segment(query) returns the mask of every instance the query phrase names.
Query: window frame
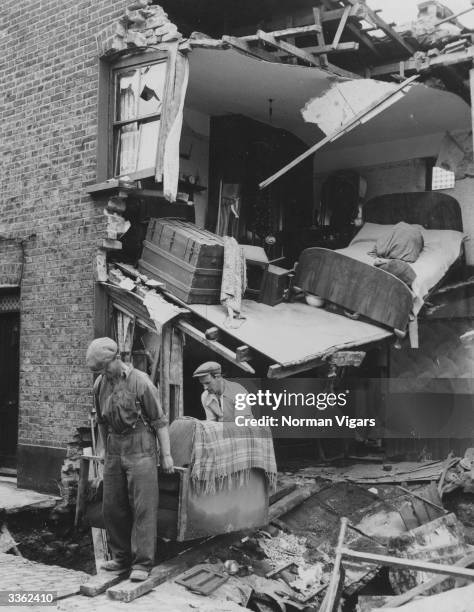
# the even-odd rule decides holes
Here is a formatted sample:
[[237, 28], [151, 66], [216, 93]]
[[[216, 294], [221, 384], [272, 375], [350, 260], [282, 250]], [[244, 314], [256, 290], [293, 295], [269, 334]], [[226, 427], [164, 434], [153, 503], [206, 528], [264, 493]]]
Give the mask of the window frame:
[[[97, 159], [97, 181], [102, 182], [111, 179], [119, 179], [120, 175], [114, 175], [114, 139], [116, 127], [121, 121], [115, 121], [114, 115], [116, 95], [115, 86], [116, 86], [115, 77], [116, 72], [125, 68], [138, 68], [162, 62], [166, 62], [164, 93], [167, 89], [170, 70], [170, 56], [168, 52], [164, 51], [149, 51], [130, 54], [114, 61], [101, 60], [99, 70], [99, 97]], [[139, 180], [154, 176], [155, 172], [155, 166], [130, 173], [126, 175], [132, 180]], [[163, 107], [160, 115], [163, 116]], [[126, 121], [130, 123], [131, 119]]]

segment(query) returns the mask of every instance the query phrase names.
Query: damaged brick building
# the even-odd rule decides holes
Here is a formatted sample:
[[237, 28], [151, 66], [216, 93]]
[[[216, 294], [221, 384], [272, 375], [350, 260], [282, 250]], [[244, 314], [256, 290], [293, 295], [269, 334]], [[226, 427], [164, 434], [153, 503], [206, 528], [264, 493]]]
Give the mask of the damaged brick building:
[[[362, 2], [324, 0], [320, 2], [271, 0], [239, 3], [238, 11], [230, 2], [168, 2], [95, 0], [38, 3], [5, 1], [0, 10], [0, 85], [2, 92], [0, 151], [2, 155], [0, 210], [0, 467], [18, 472], [18, 485], [54, 492], [67, 448], [79, 428], [87, 427], [91, 401], [91, 376], [83, 364], [85, 348], [94, 336], [108, 332], [109, 304], [97, 282], [107, 280], [106, 263], [122, 259], [125, 264], [136, 264], [149, 217], [179, 216], [211, 231], [229, 222], [221, 207], [223, 186], [242, 185], [242, 213], [237, 236], [266, 249], [270, 259], [291, 267], [305, 246], [344, 247], [351, 236], [351, 223], [327, 232], [315, 229], [323, 214], [320, 199], [326, 177], [348, 169], [365, 178], [365, 188], [357, 178], [362, 200], [393, 192], [429, 191], [433, 188], [432, 171], [447, 131], [454, 139], [456, 184], [447, 192], [459, 201], [465, 233], [473, 227], [469, 70], [474, 56], [471, 37], [454, 17], [438, 39], [430, 30], [397, 32]], [[307, 102], [328, 90], [331, 82], [367, 77], [398, 85], [414, 74], [438, 88], [420, 88], [407, 103], [349, 133], [338, 147], [334, 143], [281, 178], [258, 199], [256, 186], [325, 136], [320, 128], [303, 120], [300, 112]], [[240, 358], [234, 342], [230, 349], [213, 344], [183, 324], [181, 331], [233, 360], [237, 372], [266, 372], [274, 363], [276, 377], [310, 370], [320, 362], [309, 351], [298, 370], [257, 345], [254, 368]], [[420, 21], [450, 19], [452, 14], [435, 1], [420, 4]], [[163, 140], [178, 129], [178, 151]], [[122, 216], [132, 225], [122, 241], [120, 227]], [[473, 265], [473, 244], [466, 243], [467, 263]], [[141, 106], [134, 110], [129, 100], [138, 92]], [[179, 103], [185, 103], [183, 128], [179, 119]], [[175, 409], [182, 413], [182, 392]], [[392, 336], [384, 330], [378, 340]]]

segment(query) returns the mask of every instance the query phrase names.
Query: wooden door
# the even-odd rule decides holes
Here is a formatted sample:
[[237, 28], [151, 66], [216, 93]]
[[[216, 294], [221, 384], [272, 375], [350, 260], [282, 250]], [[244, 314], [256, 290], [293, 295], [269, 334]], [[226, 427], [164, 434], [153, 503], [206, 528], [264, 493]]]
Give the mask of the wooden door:
[[19, 387], [19, 332], [20, 326], [19, 313], [0, 313], [0, 467], [16, 468], [16, 458], [18, 434], [18, 409]]

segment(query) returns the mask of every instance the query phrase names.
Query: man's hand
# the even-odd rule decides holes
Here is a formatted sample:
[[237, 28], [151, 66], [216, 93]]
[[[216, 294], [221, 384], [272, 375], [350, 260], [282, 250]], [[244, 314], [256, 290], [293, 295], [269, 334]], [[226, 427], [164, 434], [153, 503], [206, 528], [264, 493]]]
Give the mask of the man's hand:
[[173, 473], [174, 469], [173, 470], [174, 466], [173, 460], [171, 454], [167, 453], [169, 454], [162, 454], [161, 457], [161, 469], [166, 473]]

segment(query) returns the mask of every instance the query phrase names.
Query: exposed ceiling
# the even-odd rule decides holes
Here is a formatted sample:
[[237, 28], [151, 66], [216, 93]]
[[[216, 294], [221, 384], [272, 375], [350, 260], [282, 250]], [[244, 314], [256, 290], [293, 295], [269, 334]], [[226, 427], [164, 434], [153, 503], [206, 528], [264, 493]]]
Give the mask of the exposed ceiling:
[[[300, 66], [267, 62], [249, 57], [234, 50], [194, 49], [190, 56], [190, 77], [186, 105], [209, 115], [241, 114], [292, 132], [307, 144], [312, 145], [324, 137], [324, 133], [314, 124], [304, 122], [300, 111], [310, 99], [320, 96], [334, 84], [345, 80], [320, 69]], [[470, 107], [457, 95], [416, 83], [405, 96], [379, 115], [328, 146], [331, 150], [366, 144], [380, 143], [463, 129], [471, 129]], [[271, 121], [269, 115], [270, 99], [273, 111]]]

